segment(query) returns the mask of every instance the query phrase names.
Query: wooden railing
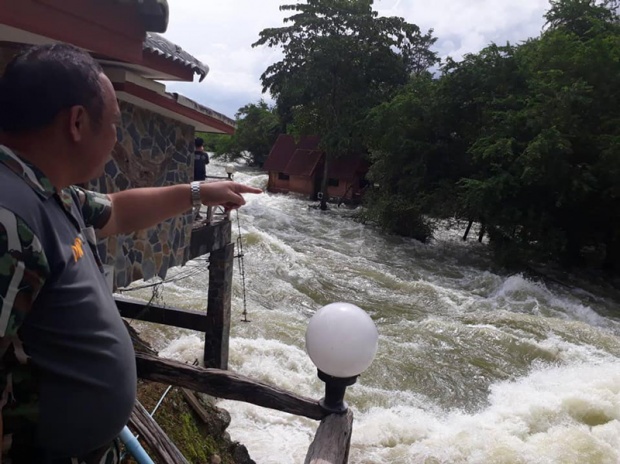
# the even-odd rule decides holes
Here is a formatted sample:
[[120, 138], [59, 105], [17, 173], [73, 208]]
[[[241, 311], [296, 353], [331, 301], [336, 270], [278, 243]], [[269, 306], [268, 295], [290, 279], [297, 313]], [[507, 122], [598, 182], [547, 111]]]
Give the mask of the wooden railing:
[[[350, 410], [343, 414], [331, 414], [320, 406], [319, 402], [238, 374], [228, 371], [228, 346], [231, 310], [231, 298], [234, 245], [231, 241], [231, 224], [227, 218], [194, 229], [189, 256], [194, 257], [209, 254], [209, 283], [207, 312], [191, 311], [151, 304], [146, 307], [142, 301], [116, 297], [117, 306], [123, 317], [199, 331], [205, 333], [204, 367], [193, 366], [175, 361], [160, 358], [145, 346], [136, 349], [136, 360], [139, 378], [208, 394], [217, 398], [241, 401], [320, 421], [315, 437], [306, 455], [305, 464], [346, 464], [348, 460], [352, 428], [353, 414]], [[163, 463], [170, 464], [179, 464], [187, 462], [165, 436], [139, 404], [133, 413], [131, 423], [143, 437], [154, 440], [151, 447]], [[134, 338], [134, 344], [141, 343]]]
[[[276, 410], [321, 421], [313, 441], [310, 446], [305, 459], [305, 464], [347, 464], [352, 430], [353, 413], [349, 410], [342, 414], [331, 414], [323, 409], [317, 400], [300, 396], [293, 393], [241, 375], [219, 369], [211, 369], [188, 365], [176, 361], [164, 359], [145, 353], [136, 353], [138, 374], [140, 378], [207, 394], [217, 398], [241, 401]], [[148, 426], [143, 425], [139, 430], [143, 436], [147, 436], [143, 430], [148, 429], [156, 444], [150, 448], [155, 449], [160, 459], [167, 464], [179, 464], [178, 450], [169, 444], [164, 446], [158, 430], [154, 425]], [[132, 424], [150, 422], [140, 405], [134, 413], [140, 418], [133, 418]]]

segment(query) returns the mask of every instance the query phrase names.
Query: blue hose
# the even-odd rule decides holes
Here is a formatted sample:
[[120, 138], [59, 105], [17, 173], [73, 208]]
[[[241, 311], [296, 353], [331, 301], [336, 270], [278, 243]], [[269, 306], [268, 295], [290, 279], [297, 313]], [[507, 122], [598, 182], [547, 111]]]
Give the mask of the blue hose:
[[135, 436], [134, 436], [126, 425], [121, 432], [119, 436], [121, 440], [125, 445], [128, 451], [134, 458], [139, 464], [154, 464], [153, 460], [150, 458]]

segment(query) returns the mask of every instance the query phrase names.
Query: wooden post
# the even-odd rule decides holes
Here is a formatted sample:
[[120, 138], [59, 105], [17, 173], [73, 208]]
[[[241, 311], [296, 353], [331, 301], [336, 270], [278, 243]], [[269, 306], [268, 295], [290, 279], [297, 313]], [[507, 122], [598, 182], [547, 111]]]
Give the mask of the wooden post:
[[204, 363], [205, 367], [227, 370], [228, 366], [228, 356], [231, 313], [231, 299], [234, 253], [234, 244], [229, 243], [222, 248], [211, 252], [209, 258], [209, 278], [207, 320], [208, 325], [205, 334], [205, 340]]
[[346, 464], [348, 460], [352, 430], [353, 414], [350, 409], [345, 414], [331, 414], [323, 419], [317, 430], [315, 437], [306, 455], [305, 464]]
[[473, 224], [473, 220], [470, 220], [467, 227], [465, 232], [462, 238], [463, 241], [466, 241], [471, 228]]

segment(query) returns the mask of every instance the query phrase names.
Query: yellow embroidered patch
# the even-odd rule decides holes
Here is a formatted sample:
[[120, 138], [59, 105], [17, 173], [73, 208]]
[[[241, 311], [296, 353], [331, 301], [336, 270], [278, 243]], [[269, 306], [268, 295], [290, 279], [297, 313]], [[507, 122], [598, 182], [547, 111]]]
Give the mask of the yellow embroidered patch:
[[82, 241], [78, 236], [73, 243], [72, 248], [74, 259], [75, 263], [76, 262], [84, 256], [83, 245]]

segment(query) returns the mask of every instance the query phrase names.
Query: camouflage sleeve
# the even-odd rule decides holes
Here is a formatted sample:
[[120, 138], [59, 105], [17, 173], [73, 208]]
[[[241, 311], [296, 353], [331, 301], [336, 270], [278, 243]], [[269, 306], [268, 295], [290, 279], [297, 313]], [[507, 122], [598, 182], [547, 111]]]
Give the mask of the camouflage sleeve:
[[15, 335], [50, 273], [49, 264], [38, 238], [29, 227], [18, 217], [8, 210], [0, 207], [0, 305], [0, 337]]
[[110, 199], [107, 195], [83, 189], [79, 187], [72, 187], [75, 191], [80, 201], [79, 207], [80, 206], [84, 220], [87, 226], [91, 226], [95, 229], [102, 229], [107, 223], [111, 216], [112, 210], [112, 205]]

